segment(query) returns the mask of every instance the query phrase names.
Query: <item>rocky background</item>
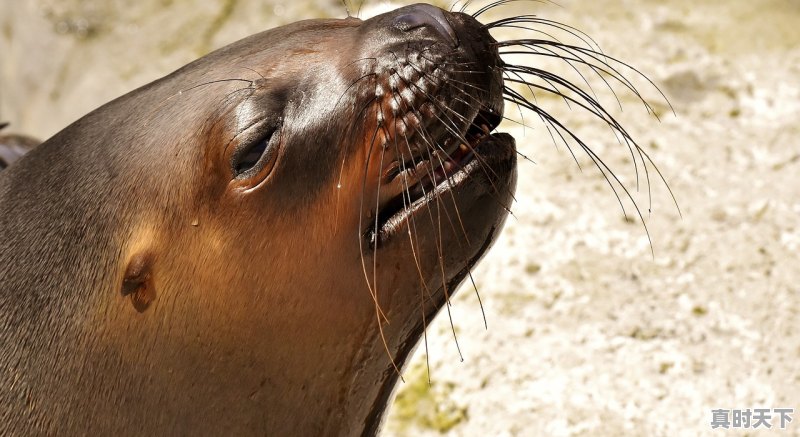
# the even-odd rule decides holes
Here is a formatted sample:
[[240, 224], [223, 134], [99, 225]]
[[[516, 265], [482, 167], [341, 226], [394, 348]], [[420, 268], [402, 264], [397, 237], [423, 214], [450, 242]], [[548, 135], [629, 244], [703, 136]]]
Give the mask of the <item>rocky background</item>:
[[[581, 135], [631, 190], [644, 215], [652, 244], [630, 202], [625, 202], [626, 219], [610, 187], [584, 154], [576, 153], [579, 168], [564, 145], [555, 146], [543, 126], [528, 114], [525, 129], [509, 122], [500, 128], [516, 135], [521, 152], [536, 162], [521, 162], [517, 202], [503, 235], [474, 274], [482, 299], [488, 330], [474, 289], [465, 286], [452, 302], [453, 323], [463, 358], [458, 353], [448, 317], [442, 315], [429, 327], [428, 348], [420, 347], [405, 374], [382, 435], [391, 436], [460, 435], [595, 436], [800, 435], [800, 410], [786, 430], [733, 431], [711, 430], [711, 408], [800, 407], [800, 0], [560, 0], [557, 5], [533, 1], [514, 3], [485, 17], [530, 13], [572, 25], [590, 34], [606, 53], [633, 64], [661, 87], [675, 113], [646, 81], [626, 71], [654, 107], [660, 123], [630, 94], [617, 87], [624, 110], [614, 112], [660, 168], [680, 205], [680, 214], [665, 186], [650, 167], [652, 210], [641, 165], [638, 192], [631, 155], [601, 122], [554, 97], [538, 96], [541, 105]], [[11, 122], [13, 131], [45, 138], [101, 104], [238, 38], [297, 19], [345, 16], [344, 6], [334, 0], [313, 2], [141, 0], [137, 2], [115, 0], [0, 0], [0, 120]], [[532, 57], [527, 61], [569, 76], [570, 66]], [[594, 89], [610, 109], [618, 104], [601, 84]], [[362, 16], [393, 7], [374, 2], [363, 9]], [[506, 115], [519, 118], [510, 106]]]

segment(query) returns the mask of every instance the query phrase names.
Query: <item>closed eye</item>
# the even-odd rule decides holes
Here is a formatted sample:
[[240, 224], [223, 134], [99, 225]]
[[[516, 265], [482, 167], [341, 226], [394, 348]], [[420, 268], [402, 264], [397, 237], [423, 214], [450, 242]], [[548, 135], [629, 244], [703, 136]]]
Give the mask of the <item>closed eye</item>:
[[266, 150], [271, 137], [260, 141], [245, 151], [243, 155], [235, 164], [234, 172], [237, 176], [253, 168], [259, 161]]
[[234, 178], [239, 179], [245, 179], [253, 176], [261, 172], [267, 164], [271, 162], [276, 150], [280, 135], [278, 127], [273, 127], [264, 134], [257, 136], [255, 141], [245, 141], [234, 153], [231, 164]]

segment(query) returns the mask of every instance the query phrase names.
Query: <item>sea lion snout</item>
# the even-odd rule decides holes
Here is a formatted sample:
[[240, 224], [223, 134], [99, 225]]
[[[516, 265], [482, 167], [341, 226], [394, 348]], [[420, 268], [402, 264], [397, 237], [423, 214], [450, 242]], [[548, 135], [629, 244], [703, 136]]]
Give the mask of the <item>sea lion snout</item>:
[[[398, 231], [416, 220], [423, 221], [429, 217], [428, 205], [440, 205], [442, 198], [468, 197], [475, 201], [486, 188], [480, 184], [495, 185], [476, 176], [472, 171], [512, 176], [493, 167], [506, 165], [500, 150], [494, 147], [496, 141], [485, 141], [500, 123], [503, 107], [501, 65], [496, 42], [477, 20], [465, 14], [447, 12], [430, 5], [412, 5], [368, 20], [365, 27], [369, 32], [389, 38], [365, 38], [361, 56], [372, 61], [362, 63], [364, 69], [358, 77], [364, 77], [364, 101], [369, 102], [363, 146], [373, 175], [372, 192], [365, 197], [377, 199], [366, 214], [375, 220], [362, 221], [362, 232], [371, 247], [383, 247], [393, 235], [405, 235]], [[496, 199], [485, 201], [491, 204], [505, 196], [495, 193]], [[492, 219], [483, 222], [489, 229], [496, 221]], [[462, 234], [454, 236], [454, 244], [461, 242]], [[460, 211], [452, 211], [452, 217], [460, 216]], [[469, 208], [465, 202], [459, 209]], [[505, 216], [501, 209], [496, 216]]]
[[392, 26], [404, 32], [409, 32], [421, 28], [427, 28], [436, 32], [447, 39], [452, 43], [454, 48], [458, 45], [458, 40], [455, 31], [450, 23], [446, 18], [443, 11], [439, 8], [426, 4], [416, 4], [396, 11], [400, 14], [392, 20]]

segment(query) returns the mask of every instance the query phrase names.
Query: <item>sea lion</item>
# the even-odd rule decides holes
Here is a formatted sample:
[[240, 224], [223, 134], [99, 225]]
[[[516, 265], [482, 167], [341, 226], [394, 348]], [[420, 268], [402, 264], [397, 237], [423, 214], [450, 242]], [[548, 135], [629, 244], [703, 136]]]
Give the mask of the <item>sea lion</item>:
[[[40, 141], [28, 136], [16, 134], [4, 134], [0, 136], [0, 170], [3, 170], [17, 160], [23, 155], [40, 143]], [[0, 122], [0, 132], [10, 124], [6, 122]]]
[[471, 16], [417, 4], [369, 19], [308, 20], [280, 27], [238, 41], [97, 109], [55, 135], [0, 174], [0, 377], [0, 434], [247, 435], [358, 435], [375, 433], [403, 362], [421, 337], [422, 330], [493, 242], [508, 212], [516, 178], [515, 145], [509, 134], [488, 134], [499, 123], [503, 109], [500, 60], [489, 32]]
[[517, 154], [513, 137], [493, 131], [503, 117], [504, 100], [534, 112], [554, 134], [578, 144], [607, 176], [610, 171], [581, 139], [507, 82], [518, 82], [528, 90], [556, 94], [608, 124], [646, 163], [636, 143], [593, 96], [568, 80], [541, 69], [501, 61], [499, 49], [561, 59], [631, 86], [615, 68], [615, 60], [598, 51], [539, 38], [495, 41], [488, 31], [498, 27], [559, 26], [532, 16], [514, 17], [482, 25], [475, 17], [505, 2], [495, 2], [469, 15], [418, 4], [368, 19], [308, 20], [273, 29], [238, 41], [97, 109], [55, 135], [0, 174], [0, 354], [0, 434], [374, 435], [404, 363], [430, 321], [492, 244], [508, 213], [516, 184]]

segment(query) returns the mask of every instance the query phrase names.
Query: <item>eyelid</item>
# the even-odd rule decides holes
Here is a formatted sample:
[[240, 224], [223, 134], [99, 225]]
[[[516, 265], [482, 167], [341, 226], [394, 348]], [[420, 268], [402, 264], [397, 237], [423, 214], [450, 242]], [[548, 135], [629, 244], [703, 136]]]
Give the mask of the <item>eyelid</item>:
[[[237, 136], [234, 148], [228, 156], [232, 180], [245, 181], [265, 174], [265, 170], [269, 170], [266, 174], [270, 172], [274, 165], [281, 138], [282, 119], [266, 120], [262, 119]], [[263, 143], [264, 147], [258, 158], [245, 168], [240, 168], [240, 164], [254, 148], [260, 147]]]
[[229, 183], [235, 186], [237, 190], [249, 190], [261, 184], [269, 177], [277, 163], [282, 147], [284, 109], [285, 101], [277, 98], [271, 93], [255, 93], [239, 104], [234, 110], [233, 129], [234, 135], [223, 149], [223, 156], [226, 162]]
[[[231, 165], [234, 173], [234, 177], [238, 178], [256, 167], [263, 158], [270, 153], [271, 144], [278, 130], [277, 126], [256, 140], [244, 145], [233, 153]], [[253, 152], [260, 149], [257, 159], [245, 161]], [[244, 163], [247, 167], [242, 169], [241, 167]]]
[[241, 141], [236, 142], [244, 135], [247, 135], [249, 130], [254, 126], [263, 121], [263, 118], [256, 118], [243, 128], [239, 129], [237, 133], [230, 139], [226, 145], [223, 150], [223, 155], [229, 155], [229, 150], [232, 145], [238, 145]]

